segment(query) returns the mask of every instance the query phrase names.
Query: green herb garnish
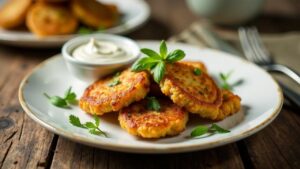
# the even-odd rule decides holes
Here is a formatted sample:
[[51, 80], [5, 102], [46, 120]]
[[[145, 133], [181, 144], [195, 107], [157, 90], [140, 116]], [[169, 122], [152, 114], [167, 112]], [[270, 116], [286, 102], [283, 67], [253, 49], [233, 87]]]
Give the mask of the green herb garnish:
[[173, 51], [169, 53], [168, 52], [167, 46], [165, 41], [163, 40], [160, 45], [159, 53], [156, 52], [150, 49], [146, 48], [141, 49], [141, 52], [145, 54], [147, 56], [138, 60], [132, 65], [131, 70], [133, 71], [137, 71], [150, 70], [150, 71], [153, 76], [155, 82], [159, 83], [164, 76], [166, 67], [166, 63], [167, 64], [173, 63], [182, 59], [185, 57], [185, 53], [181, 50], [178, 49]]
[[242, 84], [243, 82], [243, 80], [241, 79], [232, 84], [228, 82], [228, 81], [231, 76], [233, 72], [234, 71], [231, 71], [226, 74], [222, 73], [219, 74], [221, 80], [221, 84], [220, 84], [222, 88], [227, 90], [231, 90], [235, 87]]
[[72, 91], [72, 87], [69, 87], [67, 91], [65, 93], [64, 97], [56, 96], [50, 96], [46, 93], [44, 93], [45, 97], [48, 98], [51, 103], [52, 104], [57, 107], [64, 108], [69, 108], [67, 107], [71, 104], [76, 104], [77, 102], [76, 98], [76, 94], [73, 92]]
[[195, 68], [193, 71], [194, 74], [198, 76], [202, 74], [202, 72], [199, 68]]
[[148, 100], [147, 104], [147, 108], [150, 110], [152, 110], [159, 111], [161, 107], [160, 108], [160, 104], [158, 100], [154, 97], [147, 97], [147, 102]]
[[88, 129], [89, 131], [89, 133], [96, 135], [102, 135], [106, 137], [107, 137], [107, 134], [99, 128], [100, 123], [100, 119], [95, 115], [94, 117], [94, 121], [96, 122], [92, 123], [94, 122], [87, 122], [83, 124], [78, 117], [74, 115], [70, 115], [69, 118], [69, 122], [73, 125], [77, 127], [84, 128], [84, 129]]
[[195, 127], [191, 133], [191, 137], [198, 137], [203, 135], [207, 133], [215, 134], [218, 133], [226, 133], [230, 132], [230, 131], [223, 128], [222, 128], [216, 124], [212, 124], [210, 127], [204, 126], [197, 126], [196, 129]]
[[98, 29], [89, 28], [89, 27], [82, 26], [78, 29], [77, 33], [80, 34], [89, 34], [98, 32], [102, 32], [106, 29], [105, 28], [100, 26]]
[[117, 85], [121, 83], [120, 79], [119, 78], [120, 72], [117, 72], [114, 76], [112, 81], [107, 85], [110, 87], [112, 87]]

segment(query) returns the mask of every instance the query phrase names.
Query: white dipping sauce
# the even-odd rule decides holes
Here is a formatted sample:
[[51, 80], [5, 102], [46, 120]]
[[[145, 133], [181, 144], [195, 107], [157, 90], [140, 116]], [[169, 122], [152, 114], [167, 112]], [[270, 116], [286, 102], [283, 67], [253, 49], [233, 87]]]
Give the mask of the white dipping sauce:
[[86, 62], [89, 63], [110, 63], [126, 61], [132, 58], [133, 57], [131, 53], [126, 52], [123, 48], [112, 42], [106, 41], [100, 41], [93, 38], [91, 38], [89, 42], [85, 44], [83, 44], [74, 49], [73, 53], [72, 54], [74, 58], [80, 61]]

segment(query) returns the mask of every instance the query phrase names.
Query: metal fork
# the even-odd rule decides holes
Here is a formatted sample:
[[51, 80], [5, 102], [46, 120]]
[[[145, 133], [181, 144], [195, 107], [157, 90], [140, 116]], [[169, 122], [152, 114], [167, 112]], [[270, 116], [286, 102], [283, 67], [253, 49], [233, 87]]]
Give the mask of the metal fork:
[[239, 31], [239, 35], [242, 47], [246, 57], [249, 61], [251, 61], [259, 65], [269, 71], [274, 71], [283, 73], [288, 76], [300, 85], [300, 74], [298, 73], [294, 70], [284, 65], [278, 64], [276, 64], [272, 58], [270, 53], [269, 52], [265, 47], [256, 28], [254, 27], [252, 28], [240, 28]]
[[[242, 47], [245, 55], [248, 60], [253, 62], [269, 71], [276, 71], [281, 72], [287, 75], [294, 80], [299, 84], [300, 84], [300, 77], [298, 73], [290, 68], [284, 65], [276, 64], [275, 63], [272, 59], [270, 54], [263, 44], [258, 32], [256, 28], [239, 28], [239, 36]], [[300, 98], [299, 94], [298, 94], [285, 85], [281, 83], [279, 83], [286, 97], [293, 103], [300, 108]]]

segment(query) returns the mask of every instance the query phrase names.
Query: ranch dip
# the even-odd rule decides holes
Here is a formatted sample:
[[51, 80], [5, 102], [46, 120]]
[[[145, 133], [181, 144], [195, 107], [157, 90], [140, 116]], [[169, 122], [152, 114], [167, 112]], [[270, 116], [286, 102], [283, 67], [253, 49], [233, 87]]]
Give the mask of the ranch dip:
[[131, 59], [133, 56], [129, 53], [125, 51], [122, 47], [112, 42], [108, 41], [102, 41], [91, 38], [88, 43], [83, 44], [74, 49], [73, 53], [72, 54], [74, 58], [80, 61], [86, 62], [89, 63], [111, 63], [125, 61]]

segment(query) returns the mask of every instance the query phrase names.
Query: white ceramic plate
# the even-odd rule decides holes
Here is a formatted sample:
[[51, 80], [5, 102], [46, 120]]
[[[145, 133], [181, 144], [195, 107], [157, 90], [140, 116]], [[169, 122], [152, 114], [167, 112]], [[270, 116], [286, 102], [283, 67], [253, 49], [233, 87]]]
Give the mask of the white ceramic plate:
[[[124, 16], [122, 18], [121, 24], [114, 27], [108, 29], [103, 32], [107, 33], [118, 34], [123, 34], [127, 33], [136, 29], [144, 23], [149, 18], [150, 14], [150, 10], [148, 4], [143, 0], [103, 0], [100, 2], [104, 2], [116, 4]], [[14, 45], [14, 46], [31, 47], [56, 47], [60, 46], [68, 40], [75, 37], [76, 34], [71, 35], [67, 35], [53, 36], [45, 38], [39, 38], [30, 32], [26, 31], [6, 30], [0, 28], [0, 43]]]
[[[260, 130], [270, 123], [278, 114], [281, 108], [283, 101], [282, 93], [277, 84], [270, 75], [260, 68], [253, 64], [229, 54], [210, 49], [200, 49], [189, 45], [177, 43], [167, 45], [171, 49], [181, 49], [185, 51], [187, 55], [185, 60], [197, 60], [205, 62], [211, 75], [217, 76], [221, 72], [226, 72], [233, 71], [231, 82], [241, 79], [244, 79], [244, 84], [235, 88], [234, 92], [242, 98], [243, 109], [238, 113], [217, 123], [232, 132], [225, 134], [217, 134], [207, 137], [197, 139], [193, 139], [188, 137], [192, 129], [197, 125], [212, 123], [207, 121], [199, 120], [199, 118], [193, 118], [188, 122], [186, 130], [178, 136], [153, 140], [144, 140], [130, 135], [125, 131], [121, 129], [115, 114], [101, 116], [101, 128], [109, 134], [109, 138], [92, 135], [86, 130], [72, 126], [68, 121], [69, 114], [74, 114], [80, 117], [83, 122], [92, 120], [92, 118], [77, 107], [74, 107], [70, 110], [63, 109], [52, 106], [43, 95], [43, 91], [53, 95], [61, 95], [71, 85], [79, 97], [88, 85], [75, 79], [68, 72], [62, 57], [58, 55], [45, 61], [32, 71], [22, 82], [20, 86], [19, 95], [20, 103], [28, 115], [38, 123], [55, 133], [75, 141], [85, 144], [105, 149], [127, 152], [150, 153], [169, 153], [193, 151], [210, 148], [230, 143], [246, 137]], [[159, 45], [159, 41], [140, 41], [139, 46], [150, 48], [157, 50]]]

